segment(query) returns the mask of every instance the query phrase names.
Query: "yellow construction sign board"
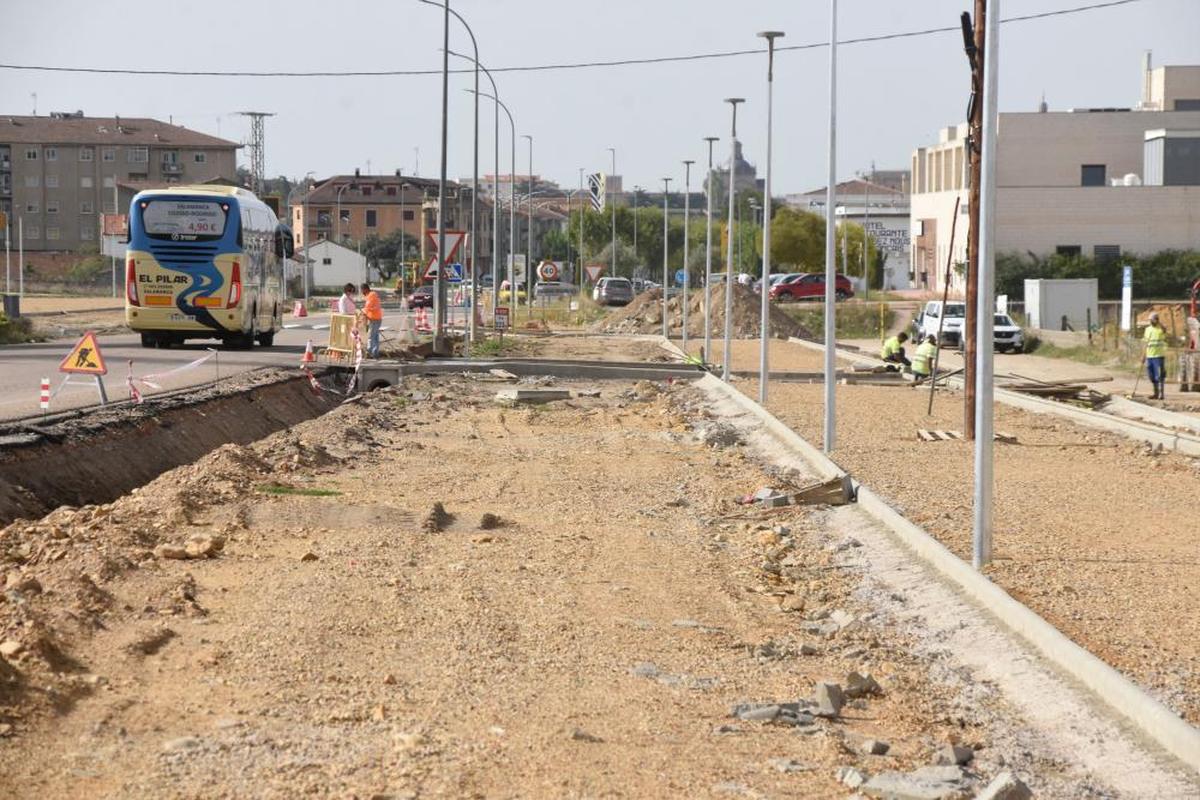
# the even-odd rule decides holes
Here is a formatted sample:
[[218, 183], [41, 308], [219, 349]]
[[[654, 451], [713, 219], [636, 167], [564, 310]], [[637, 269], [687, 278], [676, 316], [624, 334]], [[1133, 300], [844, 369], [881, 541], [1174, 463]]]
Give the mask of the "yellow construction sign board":
[[97, 375], [105, 375], [107, 370], [95, 333], [88, 331], [79, 339], [70, 352], [59, 365], [59, 372]]
[[356, 316], [335, 313], [330, 315], [329, 341], [326, 349], [330, 351], [350, 354], [354, 352], [353, 331], [356, 321]]

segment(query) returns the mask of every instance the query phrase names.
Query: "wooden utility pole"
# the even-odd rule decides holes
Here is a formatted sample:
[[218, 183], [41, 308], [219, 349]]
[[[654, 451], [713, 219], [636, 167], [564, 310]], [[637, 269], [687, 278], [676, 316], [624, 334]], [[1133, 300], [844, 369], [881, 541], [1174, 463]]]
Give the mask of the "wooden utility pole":
[[982, 177], [982, 139], [986, 0], [975, 0], [973, 27], [970, 15], [964, 12], [961, 19], [963, 28], [964, 46], [971, 69], [971, 96], [968, 109], [968, 133], [966, 145], [969, 165], [968, 213], [969, 219], [967, 250], [965, 319], [962, 331], [965, 369], [964, 394], [964, 435], [967, 440], [975, 440], [976, 346], [979, 242], [980, 228], [980, 189]]

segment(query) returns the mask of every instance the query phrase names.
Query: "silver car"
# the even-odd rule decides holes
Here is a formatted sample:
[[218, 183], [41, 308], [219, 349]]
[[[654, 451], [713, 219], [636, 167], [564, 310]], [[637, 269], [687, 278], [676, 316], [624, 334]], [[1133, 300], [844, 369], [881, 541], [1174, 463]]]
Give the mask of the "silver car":
[[596, 286], [593, 293], [593, 298], [598, 304], [603, 305], [623, 306], [629, 304], [634, 298], [633, 284], [627, 279], [614, 277], [602, 277]]

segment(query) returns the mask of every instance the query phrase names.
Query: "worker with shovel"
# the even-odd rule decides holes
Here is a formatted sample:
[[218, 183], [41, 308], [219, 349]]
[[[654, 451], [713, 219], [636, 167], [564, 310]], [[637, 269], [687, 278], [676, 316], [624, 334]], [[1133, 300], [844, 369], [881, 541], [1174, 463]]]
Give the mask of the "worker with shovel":
[[903, 345], [908, 339], [908, 334], [903, 331], [889, 338], [883, 344], [881, 351], [880, 358], [884, 361], [890, 364], [901, 364], [905, 366], [912, 366], [905, 353]]
[[913, 374], [919, 379], [927, 379], [932, 373], [933, 364], [937, 352], [936, 337], [930, 333], [916, 349], [912, 362], [911, 369]]
[[1165, 388], [1166, 378], [1165, 363], [1167, 344], [1167, 334], [1161, 323], [1157, 312], [1152, 312], [1149, 318], [1149, 323], [1144, 333], [1144, 358], [1147, 369], [1148, 377], [1153, 387], [1152, 399], [1165, 400]]

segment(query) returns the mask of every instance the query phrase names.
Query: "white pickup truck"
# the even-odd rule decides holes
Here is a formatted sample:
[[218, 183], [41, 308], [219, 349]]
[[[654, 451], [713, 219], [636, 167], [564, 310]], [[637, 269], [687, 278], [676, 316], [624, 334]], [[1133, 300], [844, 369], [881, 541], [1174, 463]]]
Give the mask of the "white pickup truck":
[[[962, 348], [962, 332], [965, 322], [965, 304], [960, 301], [951, 301], [944, 304], [944, 321], [942, 301], [929, 301], [913, 321], [914, 340], [919, 342], [929, 335], [937, 335], [941, 323], [941, 334], [940, 345]], [[1024, 348], [1023, 332], [1007, 314], [997, 312], [994, 316], [994, 349], [1004, 352], [1022, 352]]]

